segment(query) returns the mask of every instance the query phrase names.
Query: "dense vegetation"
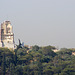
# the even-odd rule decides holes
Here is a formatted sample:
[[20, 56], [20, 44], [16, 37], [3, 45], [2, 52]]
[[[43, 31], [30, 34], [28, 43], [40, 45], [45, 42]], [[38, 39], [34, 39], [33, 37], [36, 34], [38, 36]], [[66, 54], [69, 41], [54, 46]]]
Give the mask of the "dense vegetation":
[[71, 52], [74, 52], [75, 50], [73, 49], [62, 48], [60, 51], [56, 52], [56, 53], [51, 50], [56, 48], [52, 46], [40, 47], [36, 45], [31, 48], [33, 49], [26, 48], [28, 47], [22, 47], [18, 46], [16, 47], [18, 48], [13, 51], [8, 50], [10, 49], [4, 48], [0, 48], [0, 75], [75, 75], [75, 56], [71, 54], [73, 53]]

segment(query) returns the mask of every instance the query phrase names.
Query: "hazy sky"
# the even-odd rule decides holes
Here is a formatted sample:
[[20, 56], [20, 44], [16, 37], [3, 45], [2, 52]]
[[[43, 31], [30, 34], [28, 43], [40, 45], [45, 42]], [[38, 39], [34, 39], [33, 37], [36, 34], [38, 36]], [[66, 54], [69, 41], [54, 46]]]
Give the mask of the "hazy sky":
[[37, 45], [41, 46], [46, 45], [51, 45], [60, 47], [75, 48], [75, 0], [0, 0], [0, 25], [3, 21], [8, 20], [10, 20], [13, 26], [13, 31], [15, 35], [15, 40], [16, 44], [18, 42], [18, 38], [22, 40], [21, 41], [28, 45]]

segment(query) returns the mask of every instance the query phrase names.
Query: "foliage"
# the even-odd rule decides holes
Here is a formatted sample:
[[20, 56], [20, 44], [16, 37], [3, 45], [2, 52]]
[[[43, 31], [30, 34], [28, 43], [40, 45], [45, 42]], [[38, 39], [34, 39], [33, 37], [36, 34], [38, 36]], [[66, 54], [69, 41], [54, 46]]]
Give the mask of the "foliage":
[[[63, 48], [59, 51], [56, 53], [55, 53], [51, 50], [56, 48], [52, 46], [50, 46], [40, 47], [36, 45], [32, 47], [32, 51], [31, 48], [29, 51], [29, 48], [24, 47], [15, 49], [14, 52], [9, 50], [8, 48], [0, 48], [0, 75], [75, 75], [75, 56], [73, 55], [72, 54], [73, 51], [74, 53], [75, 49], [72, 50], [72, 49]], [[28, 50], [28, 54], [27, 52]]]

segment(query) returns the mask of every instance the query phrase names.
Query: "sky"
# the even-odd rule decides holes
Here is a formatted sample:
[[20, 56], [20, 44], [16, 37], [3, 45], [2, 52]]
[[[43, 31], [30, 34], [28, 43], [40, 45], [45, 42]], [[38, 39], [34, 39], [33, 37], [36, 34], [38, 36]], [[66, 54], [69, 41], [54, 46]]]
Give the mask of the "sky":
[[11, 23], [13, 27], [14, 36], [15, 40], [15, 43], [18, 43], [18, 39], [22, 40], [20, 41], [23, 42], [25, 43], [23, 44], [30, 45], [34, 45], [45, 46], [50, 45], [55, 46], [59, 48], [64, 48], [62, 47], [71, 48], [75, 48], [75, 0], [0, 0], [0, 24], [4, 21], [8, 20], [12, 22]]

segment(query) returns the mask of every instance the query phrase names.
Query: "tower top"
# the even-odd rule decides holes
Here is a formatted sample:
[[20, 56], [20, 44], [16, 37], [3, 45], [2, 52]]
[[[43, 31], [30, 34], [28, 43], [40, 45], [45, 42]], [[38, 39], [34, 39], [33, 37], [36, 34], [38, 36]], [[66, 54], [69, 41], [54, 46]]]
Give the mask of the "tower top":
[[6, 24], [4, 25], [8, 24], [12, 24], [11, 23], [10, 21], [5, 21], [1, 24]]

